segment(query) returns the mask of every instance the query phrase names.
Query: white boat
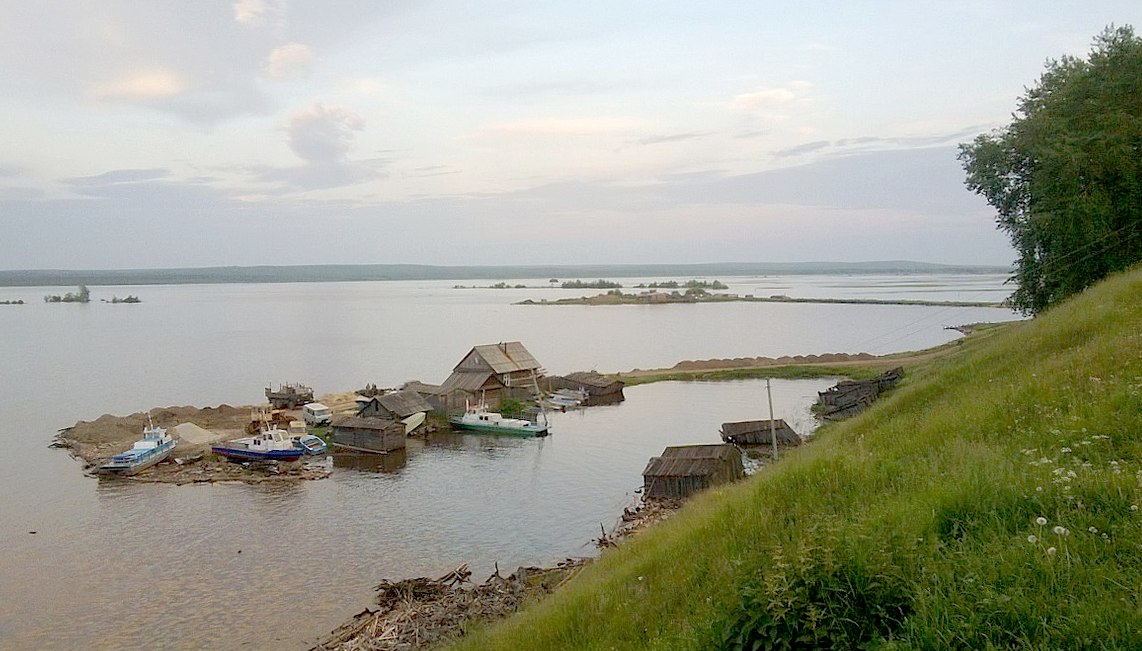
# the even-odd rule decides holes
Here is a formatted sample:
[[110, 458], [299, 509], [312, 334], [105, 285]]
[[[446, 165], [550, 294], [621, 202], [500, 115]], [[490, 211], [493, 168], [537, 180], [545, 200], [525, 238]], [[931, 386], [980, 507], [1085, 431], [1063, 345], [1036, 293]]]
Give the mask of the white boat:
[[295, 445], [293, 439], [288, 431], [272, 426], [265, 426], [255, 436], [236, 439], [212, 447], [212, 451], [233, 460], [244, 461], [265, 461], [269, 460], [292, 461], [298, 460], [305, 451]]
[[541, 401], [542, 405], [548, 408], [559, 411], [565, 411], [570, 408], [576, 408], [582, 406], [587, 400], [589, 396], [585, 390], [561, 389], [556, 389], [551, 396], [545, 398]]
[[418, 412], [405, 418], [401, 421], [405, 426], [405, 431], [406, 435], [410, 435], [415, 429], [425, 422], [426, 418], [426, 414], [423, 412]]
[[143, 431], [143, 438], [135, 442], [130, 450], [115, 455], [99, 467], [99, 472], [103, 473], [123, 475], [133, 475], [160, 462], [167, 457], [177, 444], [177, 440], [167, 435], [165, 428], [155, 427], [148, 413], [148, 425]]
[[461, 416], [451, 418], [449, 422], [456, 428], [466, 430], [497, 434], [504, 434], [520, 436], [544, 436], [548, 434], [548, 424], [533, 422], [528, 420], [504, 417], [501, 413], [488, 411], [485, 405], [479, 404], [474, 406], [468, 405], [465, 413]]

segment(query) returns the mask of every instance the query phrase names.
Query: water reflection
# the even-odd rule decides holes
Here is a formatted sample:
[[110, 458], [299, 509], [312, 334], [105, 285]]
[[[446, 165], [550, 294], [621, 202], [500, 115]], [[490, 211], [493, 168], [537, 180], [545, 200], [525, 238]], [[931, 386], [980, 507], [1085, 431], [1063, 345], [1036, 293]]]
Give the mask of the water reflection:
[[406, 448], [398, 448], [386, 454], [375, 454], [347, 451], [337, 451], [332, 456], [334, 468], [366, 472], [395, 473], [407, 466], [408, 454]]

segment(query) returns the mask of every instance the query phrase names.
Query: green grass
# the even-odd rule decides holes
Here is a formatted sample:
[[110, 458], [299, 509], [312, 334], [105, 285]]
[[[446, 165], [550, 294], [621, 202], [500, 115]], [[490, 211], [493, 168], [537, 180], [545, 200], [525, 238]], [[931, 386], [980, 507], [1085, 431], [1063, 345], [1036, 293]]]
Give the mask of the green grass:
[[698, 495], [677, 515], [619, 549], [610, 551], [549, 599], [509, 619], [477, 630], [456, 645], [459, 649], [958, 648], [1142, 648], [1142, 358], [1142, 269], [1112, 278], [1038, 318], [966, 340], [959, 351], [915, 367], [895, 391], [859, 417], [821, 429], [815, 440], [747, 481]]

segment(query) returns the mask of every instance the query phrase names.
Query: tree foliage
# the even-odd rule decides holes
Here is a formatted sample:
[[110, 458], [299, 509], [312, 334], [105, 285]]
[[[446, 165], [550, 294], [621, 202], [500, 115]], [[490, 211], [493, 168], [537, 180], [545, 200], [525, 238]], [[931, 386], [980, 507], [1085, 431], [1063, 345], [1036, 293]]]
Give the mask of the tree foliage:
[[965, 170], [967, 187], [982, 196], [998, 211], [997, 226], [1009, 235], [1018, 255], [1012, 303], [1023, 312], [1033, 314], [1142, 259], [1142, 42], [1130, 27], [1110, 27], [1097, 37], [1088, 59], [1068, 56], [1049, 62], [1037, 85], [1025, 91], [1010, 125], [960, 146], [959, 158]]

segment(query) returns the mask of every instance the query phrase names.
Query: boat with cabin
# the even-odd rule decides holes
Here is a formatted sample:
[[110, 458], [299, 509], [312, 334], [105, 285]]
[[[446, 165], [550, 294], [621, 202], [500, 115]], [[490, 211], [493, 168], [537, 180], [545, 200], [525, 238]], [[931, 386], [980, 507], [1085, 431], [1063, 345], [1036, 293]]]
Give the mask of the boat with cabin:
[[166, 428], [156, 427], [148, 413], [148, 426], [143, 429], [143, 438], [135, 442], [131, 449], [114, 455], [99, 467], [99, 473], [122, 475], [126, 476], [135, 474], [158, 463], [166, 458], [177, 445], [177, 440], [168, 435]]
[[253, 436], [236, 439], [212, 447], [213, 452], [237, 461], [297, 461], [305, 451], [296, 445], [288, 430], [284, 430], [274, 426], [266, 426]]
[[466, 405], [466, 411], [462, 416], [454, 417], [449, 419], [450, 424], [459, 429], [485, 433], [521, 436], [547, 436], [549, 428], [545, 418], [543, 423], [523, 419], [506, 417], [499, 413], [489, 411], [483, 403], [475, 405]]

